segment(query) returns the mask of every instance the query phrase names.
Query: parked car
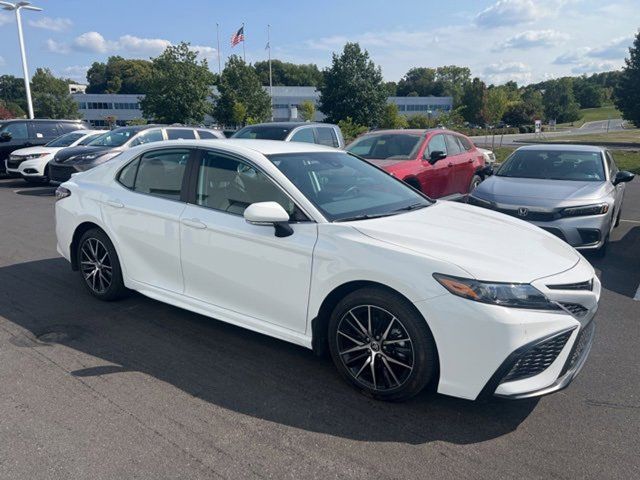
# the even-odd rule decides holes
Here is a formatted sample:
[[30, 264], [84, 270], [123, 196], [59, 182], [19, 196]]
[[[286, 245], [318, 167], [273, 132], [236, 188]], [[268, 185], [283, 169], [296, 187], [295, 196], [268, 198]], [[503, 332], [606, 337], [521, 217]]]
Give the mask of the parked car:
[[26, 181], [32, 183], [49, 183], [49, 173], [47, 165], [56, 153], [66, 147], [81, 146], [85, 146], [102, 134], [107, 132], [104, 130], [77, 130], [64, 134], [43, 146], [29, 147], [12, 152], [8, 160], [6, 160], [6, 170], [9, 175], [20, 176]]
[[601, 254], [605, 253], [610, 233], [619, 222], [626, 183], [635, 178], [632, 173], [619, 170], [610, 151], [602, 147], [574, 145], [532, 145], [519, 148], [503, 163], [494, 176], [477, 187], [468, 198], [469, 203], [520, 218], [536, 225], [564, 240], [577, 249], [597, 251]]
[[358, 155], [378, 166], [432, 198], [458, 199], [466, 195], [482, 181], [487, 173], [484, 157], [467, 137], [455, 132], [441, 129], [419, 130], [380, 130], [365, 134], [359, 137], [346, 147], [347, 151]]
[[274, 140], [313, 143], [338, 148], [343, 148], [345, 144], [341, 130], [337, 125], [322, 123], [298, 122], [272, 122], [246, 126], [235, 133], [231, 138]]
[[221, 131], [202, 128], [193, 128], [180, 126], [172, 127], [152, 125], [121, 127], [110, 131], [91, 142], [87, 146], [66, 148], [56, 153], [48, 165], [51, 183], [60, 183], [67, 180], [75, 173], [88, 170], [111, 159], [125, 150], [138, 145], [165, 140], [210, 139], [225, 138]]
[[5, 173], [5, 162], [13, 151], [27, 147], [43, 145], [66, 133], [77, 130], [89, 128], [87, 124], [80, 120], [61, 120], [39, 119], [14, 119], [12, 120], [0, 120], [0, 173]]
[[480, 153], [484, 156], [485, 162], [487, 166], [493, 167], [496, 162], [496, 157], [495, 153], [491, 150], [483, 148], [477, 147], [476, 147]]
[[[518, 398], [542, 395], [564, 388], [582, 368], [590, 348], [601, 286], [590, 264], [566, 243], [527, 223], [461, 203], [434, 201], [359, 157], [329, 147], [293, 142], [244, 140], [186, 141], [142, 145], [59, 186], [55, 210], [58, 251], [68, 260], [89, 292], [101, 300], [115, 300], [131, 289], [158, 300], [318, 351], [328, 348], [339, 372], [354, 386], [379, 399], [396, 400], [414, 396], [433, 380], [440, 393], [471, 399], [486, 395]], [[490, 242], [493, 248], [477, 250]]]

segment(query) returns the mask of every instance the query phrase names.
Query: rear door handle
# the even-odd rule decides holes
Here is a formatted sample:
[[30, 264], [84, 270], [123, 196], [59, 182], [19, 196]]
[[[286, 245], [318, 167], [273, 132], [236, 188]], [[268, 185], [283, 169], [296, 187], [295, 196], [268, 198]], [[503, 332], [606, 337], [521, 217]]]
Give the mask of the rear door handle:
[[116, 208], [123, 208], [124, 206], [125, 205], [118, 200], [107, 200], [105, 203], [110, 206]]
[[193, 219], [182, 219], [181, 222], [184, 225], [192, 228], [201, 229], [205, 229], [207, 228], [206, 224], [202, 223], [199, 219], [195, 218], [191, 218]]

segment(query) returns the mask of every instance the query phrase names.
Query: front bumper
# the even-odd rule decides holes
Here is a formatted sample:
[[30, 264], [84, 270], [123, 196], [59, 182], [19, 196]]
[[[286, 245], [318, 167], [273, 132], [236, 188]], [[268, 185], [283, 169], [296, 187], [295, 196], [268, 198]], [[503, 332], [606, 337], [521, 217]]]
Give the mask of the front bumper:
[[[579, 262], [568, 271], [530, 282], [551, 300], [563, 305], [564, 310], [532, 310], [509, 308], [475, 302], [448, 294], [414, 303], [427, 322], [435, 339], [439, 360], [440, 376], [437, 389], [439, 393], [473, 400], [482, 397], [525, 398], [544, 395], [566, 387], [578, 374], [586, 359], [593, 339], [594, 319], [597, 310], [601, 285], [589, 263], [582, 256]], [[593, 280], [591, 289], [573, 290], [568, 286]], [[542, 344], [546, 347], [536, 351]]]

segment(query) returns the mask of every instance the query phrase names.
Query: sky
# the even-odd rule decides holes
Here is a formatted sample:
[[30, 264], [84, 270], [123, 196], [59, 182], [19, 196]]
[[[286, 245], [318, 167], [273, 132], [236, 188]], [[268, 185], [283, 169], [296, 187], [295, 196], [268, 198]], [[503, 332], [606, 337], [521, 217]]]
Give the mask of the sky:
[[[394, 0], [324, 0], [320, 1], [264, 0], [218, 1], [208, 0], [108, 0], [32, 0], [34, 5], [43, 8], [43, 12], [23, 11], [23, 24], [30, 74], [38, 67], [48, 67], [57, 75], [86, 83], [85, 72], [94, 61], [105, 61], [111, 54], [129, 58], [149, 58], [158, 55], [167, 45], [187, 41], [207, 59], [212, 71], [218, 71], [216, 27], [219, 23], [222, 64], [230, 53], [242, 54], [242, 44], [231, 49], [230, 36], [245, 22], [246, 57], [249, 63], [266, 59], [267, 24], [271, 25], [272, 58], [299, 63], [315, 63], [322, 67], [330, 65], [332, 52], [339, 52], [346, 41], [358, 41], [382, 69], [385, 80], [398, 81], [411, 67], [452, 65], [469, 66], [473, 75], [496, 85], [511, 80], [524, 84], [566, 75], [579, 75], [621, 68], [640, 23], [640, 0]], [[0, 10], [0, 74], [22, 75], [14, 12]]]

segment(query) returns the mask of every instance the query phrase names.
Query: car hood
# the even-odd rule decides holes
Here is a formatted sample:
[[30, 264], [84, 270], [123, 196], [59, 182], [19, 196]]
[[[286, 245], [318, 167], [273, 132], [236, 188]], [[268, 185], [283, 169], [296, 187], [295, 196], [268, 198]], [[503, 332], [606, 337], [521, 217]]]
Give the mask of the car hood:
[[374, 219], [352, 222], [352, 226], [367, 236], [411, 250], [423, 255], [454, 264], [479, 280], [515, 283], [525, 283], [570, 269], [579, 261], [580, 256], [571, 246], [532, 224], [492, 211], [464, 204], [445, 201], [440, 201], [430, 207], [408, 213]]
[[36, 146], [24, 148], [11, 152], [11, 155], [21, 156], [25, 156], [29, 155], [49, 153], [54, 153], [62, 149], [59, 147], [53, 147]]
[[56, 154], [55, 159], [56, 163], [73, 163], [73, 160], [69, 161], [73, 157], [82, 154], [94, 153], [98, 153], [101, 155], [116, 150], [112, 147], [100, 146], [76, 146], [74, 147], [68, 147], [63, 149]]
[[598, 199], [606, 194], [606, 182], [573, 181], [515, 178], [493, 176], [482, 182], [474, 191], [472, 195], [482, 199], [499, 203], [509, 204], [547, 206], [552, 202], [555, 207], [562, 200], [567, 202]]

